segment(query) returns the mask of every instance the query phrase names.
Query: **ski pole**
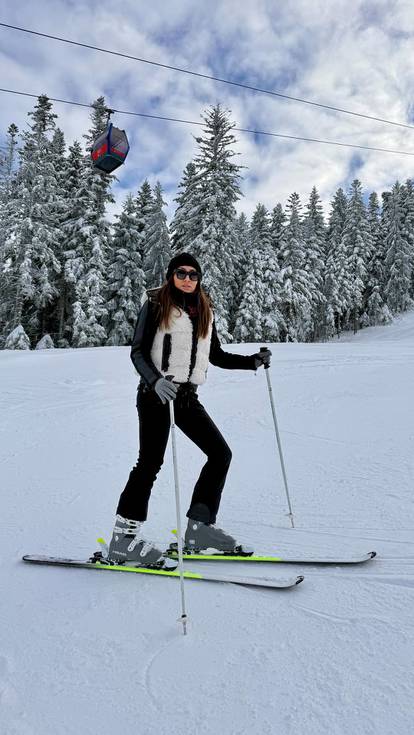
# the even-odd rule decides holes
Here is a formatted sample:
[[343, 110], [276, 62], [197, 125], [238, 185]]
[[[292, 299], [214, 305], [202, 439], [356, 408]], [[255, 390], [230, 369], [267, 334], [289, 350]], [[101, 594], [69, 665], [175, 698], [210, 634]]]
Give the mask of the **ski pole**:
[[[294, 528], [294, 521], [288, 485], [284, 461], [280, 437], [277, 420], [273, 396], [272, 386], [270, 380], [269, 369], [270, 365], [264, 365], [266, 374], [269, 393], [276, 436], [278, 446], [281, 465], [285, 488], [289, 511], [288, 515], [290, 518], [292, 528]], [[266, 351], [267, 347], [261, 347], [260, 352]]]
[[[173, 399], [170, 399], [169, 403], [172, 443], [173, 462], [174, 468], [175, 493], [177, 524], [178, 550], [179, 569], [180, 579], [181, 596], [182, 612], [180, 620], [183, 625], [183, 634], [187, 635], [187, 620], [184, 585], [184, 574], [183, 551], [182, 539], [181, 520], [180, 497], [177, 463], [176, 438], [175, 435], [175, 416], [174, 412]], [[166, 379], [172, 381], [174, 376], [172, 375], [166, 375]]]

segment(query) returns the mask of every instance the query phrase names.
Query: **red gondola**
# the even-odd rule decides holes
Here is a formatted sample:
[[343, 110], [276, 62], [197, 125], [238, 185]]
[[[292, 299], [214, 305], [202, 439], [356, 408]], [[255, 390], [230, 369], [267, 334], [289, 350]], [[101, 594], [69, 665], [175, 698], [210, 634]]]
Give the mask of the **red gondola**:
[[98, 137], [92, 146], [91, 155], [94, 167], [99, 169], [109, 174], [124, 163], [130, 147], [125, 131], [114, 127], [110, 122], [104, 134]]

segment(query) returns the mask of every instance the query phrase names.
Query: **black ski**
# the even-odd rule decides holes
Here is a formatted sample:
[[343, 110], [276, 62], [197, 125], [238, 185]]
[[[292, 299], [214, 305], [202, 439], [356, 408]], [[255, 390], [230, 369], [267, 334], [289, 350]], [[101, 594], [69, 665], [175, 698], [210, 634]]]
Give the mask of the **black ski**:
[[[254, 563], [256, 562], [267, 563], [303, 564], [348, 565], [365, 563], [376, 556], [376, 551], [360, 554], [340, 554], [336, 556], [312, 554], [307, 555], [283, 554], [280, 556], [251, 554], [253, 555], [213, 553], [194, 553], [188, 549], [184, 549], [183, 559], [193, 561], [224, 561]], [[168, 555], [172, 558], [177, 558], [177, 544], [172, 543], [168, 551]]]
[[[28, 563], [59, 566], [108, 571], [153, 575], [164, 577], [180, 578], [178, 569], [172, 571], [168, 570], [121, 565], [109, 564], [104, 561], [103, 557], [96, 556], [86, 560], [79, 560], [41, 555], [25, 555], [22, 560]], [[201, 574], [185, 570], [184, 575], [185, 579], [192, 580], [218, 582], [224, 582], [242, 585], [279, 589], [293, 587], [303, 581], [304, 577], [300, 575], [293, 575], [275, 578], [231, 575], [233, 574], [217, 575], [213, 573]]]

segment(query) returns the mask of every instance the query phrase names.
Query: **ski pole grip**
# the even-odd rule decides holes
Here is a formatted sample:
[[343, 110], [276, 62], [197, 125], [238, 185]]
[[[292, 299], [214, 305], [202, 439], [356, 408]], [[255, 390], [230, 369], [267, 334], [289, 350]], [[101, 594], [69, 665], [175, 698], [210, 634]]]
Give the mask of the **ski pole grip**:
[[[267, 351], [268, 348], [264, 346], [262, 346], [259, 351], [260, 352]], [[270, 365], [264, 365], [264, 369], [269, 369]]]

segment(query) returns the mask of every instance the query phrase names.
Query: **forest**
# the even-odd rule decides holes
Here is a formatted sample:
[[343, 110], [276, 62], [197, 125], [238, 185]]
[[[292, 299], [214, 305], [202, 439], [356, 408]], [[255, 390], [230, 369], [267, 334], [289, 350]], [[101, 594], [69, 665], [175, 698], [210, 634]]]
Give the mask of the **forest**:
[[314, 185], [304, 207], [297, 192], [291, 193], [285, 206], [277, 201], [271, 210], [258, 202], [250, 221], [237, 205], [242, 199], [243, 166], [238, 163], [230, 111], [217, 104], [204, 111], [202, 134], [195, 138], [198, 152], [186, 165], [177, 188], [173, 218], [167, 223], [162, 185], [144, 180], [136, 192], [127, 194], [112, 222], [108, 216], [108, 205], [114, 203], [114, 176], [95, 169], [90, 154], [92, 143], [105, 130], [108, 115], [103, 96], [91, 104], [90, 130], [68, 147], [49, 98], [43, 94], [29, 113], [27, 128], [21, 132], [11, 123], [0, 156], [0, 349], [22, 349], [130, 345], [139, 311], [146, 298], [146, 289], [162, 285], [170, 257], [185, 250], [192, 253], [204, 267], [202, 285], [213, 301], [217, 330], [223, 342], [309, 342], [330, 340], [345, 331], [391, 322], [393, 316], [412, 307], [414, 295], [414, 192], [412, 180], [394, 183], [390, 191], [365, 195], [361, 181], [354, 179], [347, 192], [339, 187], [331, 200], [329, 217], [325, 220], [321, 198]]

